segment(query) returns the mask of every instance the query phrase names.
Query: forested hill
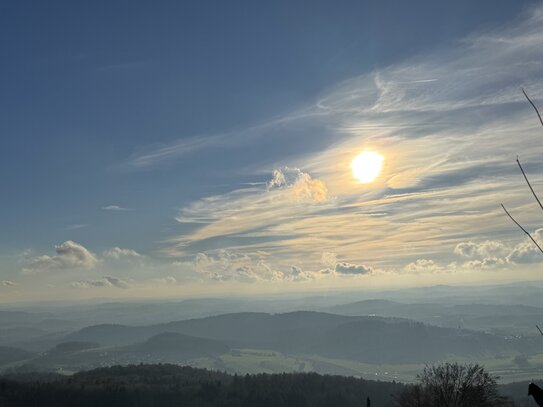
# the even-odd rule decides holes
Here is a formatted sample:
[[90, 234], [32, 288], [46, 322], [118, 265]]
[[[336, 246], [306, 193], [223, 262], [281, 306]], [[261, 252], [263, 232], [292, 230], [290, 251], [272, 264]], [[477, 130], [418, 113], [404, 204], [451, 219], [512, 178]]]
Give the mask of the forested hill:
[[103, 325], [91, 326], [67, 335], [63, 340], [73, 342], [95, 342], [107, 347], [118, 347], [146, 341], [153, 336], [165, 333], [174, 333], [217, 341], [214, 345], [233, 348], [269, 349], [293, 355], [317, 355], [330, 358], [355, 360], [370, 363], [425, 363], [444, 359], [452, 355], [463, 357], [486, 356], [493, 357], [497, 354], [522, 352], [534, 352], [543, 350], [543, 344], [538, 340], [519, 338], [513, 340], [500, 336], [474, 331], [437, 327], [403, 319], [362, 316], [346, 316], [314, 312], [292, 312], [283, 314], [249, 313], [228, 314], [211, 317], [144, 326]]
[[371, 381], [350, 377], [318, 375], [314, 373], [268, 374], [234, 376], [218, 372], [166, 364], [162, 365], [147, 365], [117, 366], [78, 373], [72, 376], [43, 376], [30, 374], [0, 378], [0, 406], [15, 407], [35, 406], [120, 407], [124, 406], [137, 407], [151, 406], [220, 407], [302, 407], [306, 406], [317, 407], [355, 407], [365, 406], [367, 397], [371, 398], [371, 407], [392, 406], [392, 395], [402, 390], [404, 386], [399, 383]]

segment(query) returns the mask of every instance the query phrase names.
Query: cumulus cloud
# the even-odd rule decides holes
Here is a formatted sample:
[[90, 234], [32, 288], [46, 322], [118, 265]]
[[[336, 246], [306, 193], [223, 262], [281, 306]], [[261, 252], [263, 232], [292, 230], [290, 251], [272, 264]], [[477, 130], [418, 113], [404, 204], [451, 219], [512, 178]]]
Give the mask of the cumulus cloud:
[[365, 265], [361, 265], [350, 263], [344, 262], [340, 262], [335, 265], [334, 271], [339, 274], [361, 275], [370, 274], [374, 271], [371, 267]]
[[461, 265], [461, 267], [468, 270], [473, 269], [486, 269], [493, 268], [506, 265], [506, 260], [499, 258], [486, 258], [482, 259], [471, 260], [466, 262]]
[[243, 265], [232, 269], [227, 272], [217, 272], [212, 274], [212, 278], [221, 281], [228, 281], [232, 280], [240, 282], [254, 282], [259, 280], [258, 274], [249, 266]]
[[508, 265], [507, 260], [502, 258], [482, 258], [480, 259], [472, 259], [460, 263], [456, 262], [452, 262], [445, 264], [426, 259], [419, 259], [414, 262], [410, 263], [403, 268], [403, 272], [417, 274], [428, 274], [451, 273], [458, 273], [456, 272], [469, 273], [475, 271], [482, 271], [492, 269], [507, 267]]
[[313, 273], [302, 270], [302, 268], [294, 265], [292, 265], [287, 273], [284, 273], [284, 279], [291, 281], [306, 281], [315, 279], [315, 274]]
[[454, 253], [467, 258], [497, 258], [506, 256], [510, 252], [510, 248], [501, 242], [488, 240], [481, 243], [467, 242], [463, 242], [458, 244], [454, 249]]
[[95, 267], [98, 262], [98, 260], [95, 255], [80, 244], [70, 240], [68, 240], [61, 244], [62, 245], [55, 246], [56, 255], [52, 256], [46, 255], [39, 256], [29, 260], [28, 264], [23, 268], [23, 272], [27, 273], [40, 272], [52, 269], [65, 269], [80, 268], [91, 269]]
[[125, 281], [121, 279], [115, 277], [109, 276], [105, 276], [105, 277], [93, 280], [77, 281], [70, 283], [71, 286], [75, 288], [86, 288], [84, 289], [93, 288], [109, 288], [113, 287], [117, 288], [126, 289], [131, 287], [131, 285]]
[[110, 258], [118, 260], [118, 259], [125, 258], [139, 258], [143, 257], [143, 256], [134, 250], [130, 249], [115, 247], [112, 248], [105, 251], [104, 251], [103, 255]]
[[314, 179], [308, 174], [304, 173], [292, 187], [292, 192], [294, 196], [297, 200], [302, 200], [309, 199], [316, 202], [322, 202], [328, 200], [328, 191], [324, 183], [318, 179]]
[[454, 253], [460, 255], [460, 256], [469, 258], [474, 257], [477, 252], [477, 247], [479, 246], [475, 243], [471, 242], [464, 242], [457, 244], [457, 245], [454, 250]]
[[346, 262], [342, 262], [338, 261], [338, 257], [336, 253], [330, 252], [322, 252], [320, 261], [322, 265], [326, 266], [326, 268], [320, 270], [317, 274], [322, 276], [355, 275], [362, 275], [373, 274], [377, 271], [373, 267], [359, 264]]
[[[532, 241], [527, 238], [524, 241], [515, 246], [507, 257], [507, 261], [512, 263], [523, 264], [537, 263], [543, 261], [543, 254], [539, 250], [533, 243]], [[543, 229], [537, 229], [531, 236], [537, 241], [540, 246], [543, 245]]]
[[506, 259], [510, 254], [512, 249], [500, 241], [487, 240], [479, 243], [470, 241], [458, 243], [454, 250], [454, 253], [469, 260], [460, 265], [460, 267], [466, 270], [489, 269], [505, 265], [510, 261]]
[[279, 275], [263, 260], [258, 256], [250, 256], [245, 254], [223, 249], [212, 253], [200, 253], [196, 254], [191, 262], [187, 263], [181, 265], [193, 267], [196, 272], [213, 280], [222, 281], [256, 282], [276, 279]]
[[313, 273], [304, 271], [298, 266], [280, 266], [272, 265], [269, 261], [268, 254], [264, 252], [258, 252], [247, 254], [222, 249], [214, 252], [196, 254], [191, 261], [175, 262], [176, 265], [181, 268], [192, 270], [199, 275], [212, 280], [221, 281], [233, 281], [249, 283], [277, 281], [291, 281], [293, 282], [309, 280], [314, 278]]
[[532, 245], [534, 244], [530, 242], [526, 242], [516, 246], [511, 253], [507, 257], [507, 261], [512, 263], [523, 264], [537, 263], [543, 261], [541, 252]]
[[17, 284], [12, 281], [6, 280], [2, 280], [0, 283], [0, 285], [8, 287], [14, 286]]
[[418, 259], [414, 262], [410, 263], [404, 267], [404, 271], [408, 273], [434, 273], [443, 271], [444, 269], [443, 267], [437, 264], [433, 260], [425, 259]]
[[[460, 243], [454, 248], [454, 253], [462, 257], [470, 259], [469, 261], [465, 262], [463, 266], [469, 268], [490, 268], [500, 266], [505, 266], [508, 264], [527, 264], [543, 262], [543, 256], [539, 250], [527, 237], [526, 239], [512, 247], [510, 247], [499, 241], [484, 241], [480, 243], [470, 241]], [[532, 235], [539, 244], [543, 244], [543, 229], [537, 229]]]
[[297, 169], [291, 169], [287, 167], [281, 169], [276, 169], [273, 171], [271, 180], [268, 181], [267, 186], [268, 190], [273, 190], [271, 189], [279, 188], [284, 186], [293, 185], [297, 179], [301, 171]]
[[177, 267], [187, 270], [193, 270], [196, 274], [212, 280], [221, 281], [235, 281], [249, 283], [264, 282], [302, 282], [325, 278], [335, 278], [341, 276], [348, 276], [365, 275], [375, 273], [375, 268], [365, 265], [337, 261], [337, 256], [333, 253], [323, 251], [321, 261], [327, 268], [319, 268], [319, 262], [315, 262], [316, 266], [305, 268], [297, 264], [286, 264], [276, 260], [266, 252], [258, 251], [250, 253], [242, 253], [223, 249], [206, 253], [198, 253], [189, 261], [179, 261], [174, 263]]
[[308, 199], [318, 202], [322, 202], [328, 200], [328, 191], [324, 183], [318, 179], [314, 179], [307, 173], [303, 172], [298, 168], [284, 167], [279, 169], [273, 170], [272, 179], [266, 184], [269, 191], [281, 188], [290, 188], [291, 195], [298, 200], [303, 200]]

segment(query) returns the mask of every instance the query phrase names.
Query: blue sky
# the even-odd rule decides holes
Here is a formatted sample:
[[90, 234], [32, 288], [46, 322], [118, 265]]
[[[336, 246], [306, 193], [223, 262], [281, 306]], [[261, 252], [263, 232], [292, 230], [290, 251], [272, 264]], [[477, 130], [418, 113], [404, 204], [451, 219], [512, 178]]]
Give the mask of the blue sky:
[[[513, 165], [516, 154], [521, 152], [536, 186], [543, 177], [538, 160], [537, 123], [518, 90], [523, 85], [538, 102], [542, 95], [543, 36], [538, 27], [543, 9], [537, 1], [490, 1], [196, 2], [13, 2], [0, 4], [0, 108], [0, 178], [3, 192], [0, 204], [0, 246], [1, 298], [7, 301], [54, 297], [181, 295], [185, 293], [256, 292], [265, 288], [305, 290], [344, 286], [418, 285], [437, 281], [466, 282], [535, 277], [538, 258], [498, 209], [504, 200], [538, 236], [538, 217]], [[375, 149], [385, 157], [384, 173], [372, 185], [356, 185], [348, 168], [352, 158], [363, 149]]]

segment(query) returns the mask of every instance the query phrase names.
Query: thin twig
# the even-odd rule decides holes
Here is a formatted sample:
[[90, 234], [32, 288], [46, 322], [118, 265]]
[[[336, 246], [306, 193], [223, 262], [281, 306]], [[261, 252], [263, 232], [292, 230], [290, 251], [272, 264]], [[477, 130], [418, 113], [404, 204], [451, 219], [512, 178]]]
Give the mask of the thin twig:
[[514, 223], [529, 237], [537, 248], [543, 253], [543, 250], [533, 237], [532, 237], [530, 233], [525, 230], [512, 216], [507, 210], [503, 204], [503, 202], [501, 205], [505, 212]]
[[531, 184], [528, 179], [524, 170], [519, 160], [518, 155], [516, 161], [528, 185], [534, 197], [542, 210], [543, 210], [543, 205], [536, 194]]
[[540, 122], [543, 127], [543, 120], [540, 113], [538, 109], [531, 99], [529, 97], [523, 88], [521, 88], [524, 95], [528, 101], [532, 106], [536, 112], [538, 116]]
[[542, 336], [543, 336], [543, 332], [537, 324], [536, 327], [538, 329]]

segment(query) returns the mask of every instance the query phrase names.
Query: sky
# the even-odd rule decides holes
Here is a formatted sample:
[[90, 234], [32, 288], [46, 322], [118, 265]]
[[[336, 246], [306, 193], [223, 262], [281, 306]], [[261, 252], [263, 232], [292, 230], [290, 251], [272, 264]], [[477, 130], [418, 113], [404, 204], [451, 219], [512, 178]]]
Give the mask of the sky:
[[[502, 211], [502, 202], [537, 241], [543, 241], [543, 214], [532, 197], [515, 160], [518, 155], [536, 191], [543, 193], [543, 129], [521, 89], [543, 107], [543, 3], [536, 1], [285, 1], [261, 2], [237, 1], [107, 1], [1, 2], [0, 7], [0, 302], [60, 299], [165, 297], [401, 287], [437, 284], [474, 284], [541, 279], [543, 256]], [[353, 176], [351, 162], [363, 151], [377, 152], [383, 160], [383, 168], [373, 182], [362, 183]]]

